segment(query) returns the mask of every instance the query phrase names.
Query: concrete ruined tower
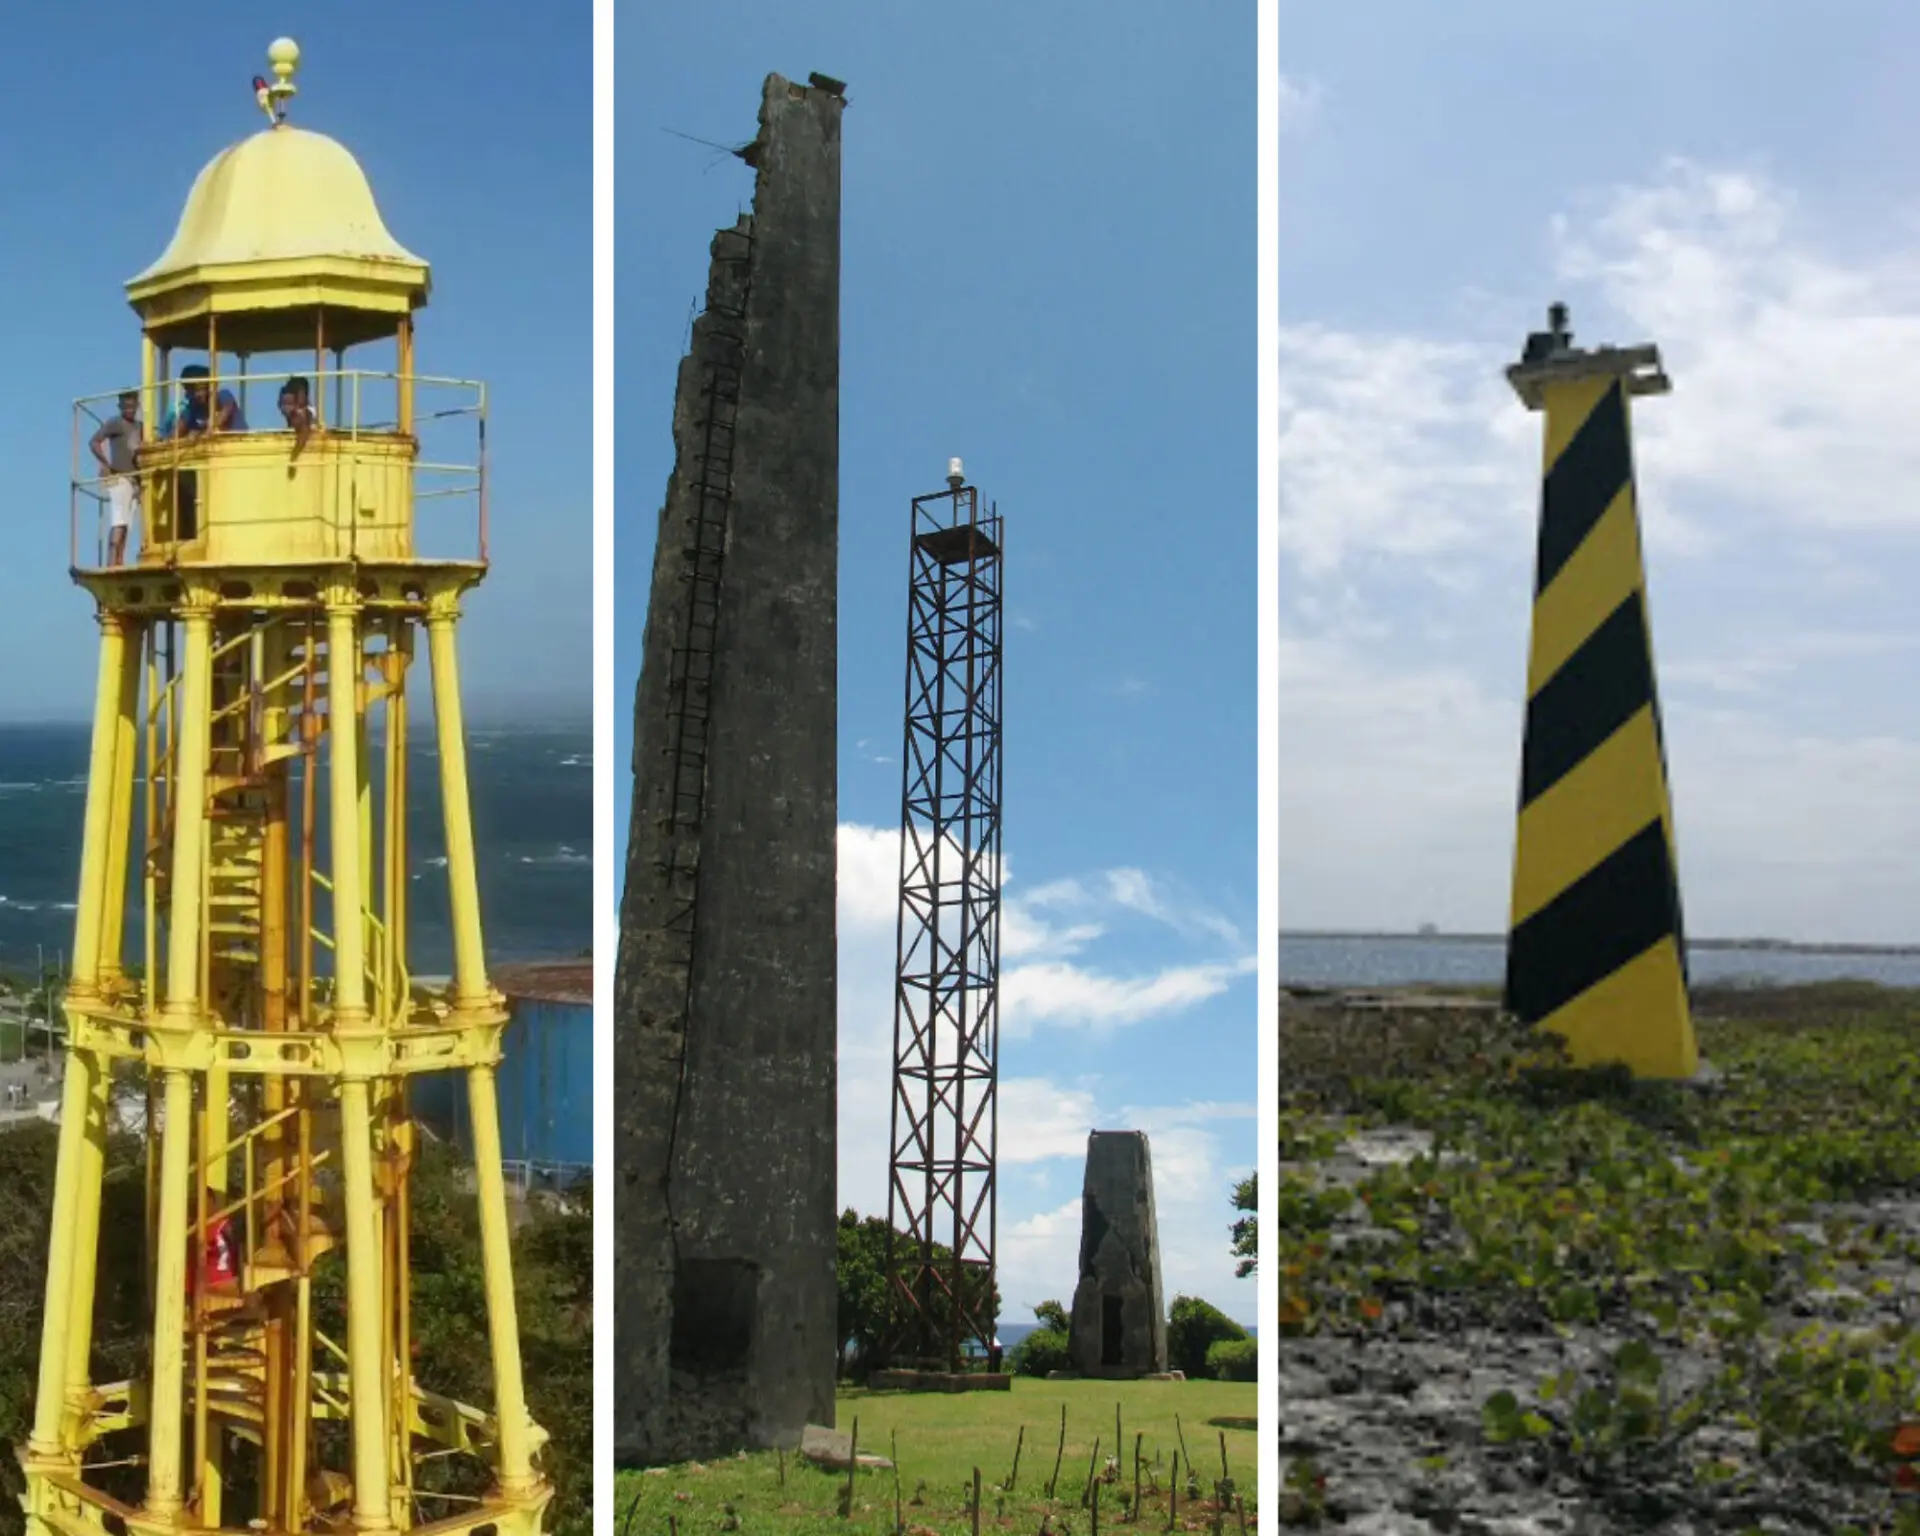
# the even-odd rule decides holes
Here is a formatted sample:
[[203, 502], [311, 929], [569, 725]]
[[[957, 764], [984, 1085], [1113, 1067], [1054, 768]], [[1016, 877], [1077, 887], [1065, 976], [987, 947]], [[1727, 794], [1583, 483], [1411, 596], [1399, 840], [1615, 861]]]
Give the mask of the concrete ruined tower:
[[[388, 234], [363, 171], [341, 144], [285, 121], [299, 49], [281, 39], [257, 97], [272, 123], [211, 160], [194, 183], [171, 245], [127, 290], [142, 331], [142, 384], [111, 398], [120, 422], [144, 400], [147, 441], [106, 482], [76, 478], [76, 499], [139, 496], [141, 548], [129, 563], [121, 535], [72, 572], [97, 607], [101, 638], [67, 1021], [68, 1038], [36, 1405], [23, 1459], [29, 1533], [398, 1530], [533, 1536], [550, 1495], [522, 1387], [494, 1075], [505, 1011], [485, 968], [455, 642], [460, 599], [484, 577], [483, 388], [415, 375], [413, 322], [429, 291], [429, 267]], [[409, 1188], [416, 1147], [408, 1085], [427, 1073], [458, 1073], [470, 1109], [484, 1293], [496, 1415], [436, 1395], [411, 1326]], [[89, 1344], [99, 1286], [125, 1280], [100, 1261], [118, 1235], [102, 1221], [108, 1111], [117, 1077], [146, 1091], [143, 1268], [153, 1317], [150, 1362], [139, 1380], [92, 1382]], [[425, 629], [455, 959], [450, 987], [430, 990], [412, 982], [408, 938], [409, 671]], [[480, 551], [451, 557], [418, 547], [416, 498], [466, 494]], [[144, 1488], [116, 1497], [108, 1468], [144, 1467]]]
[[752, 213], [714, 237], [706, 305], [680, 369], [672, 424], [676, 456], [661, 515], [635, 711], [632, 811], [616, 976], [615, 1446], [621, 1464], [643, 1464], [797, 1442], [806, 1422], [832, 1423], [836, 1335], [836, 642], [841, 84], [816, 75], [806, 87], [773, 75], [764, 84], [757, 137], [741, 155], [756, 171]]
[[1700, 1064], [1690, 1012], [1670, 794], [1655, 676], [1631, 439], [1631, 398], [1666, 393], [1670, 387], [1654, 346], [1574, 348], [1564, 306], [1554, 305], [1548, 331], [1534, 333], [1507, 377], [1525, 406], [1544, 415], [1544, 459], [1505, 1000], [1514, 1016], [1564, 1039], [1576, 1064], [1620, 1063], [1642, 1078], [1688, 1078]]
[[1084, 1180], [1079, 1275], [1071, 1309], [1069, 1351], [1073, 1369], [1089, 1377], [1126, 1378], [1163, 1373], [1167, 1368], [1167, 1343], [1150, 1148], [1144, 1131], [1090, 1132]]

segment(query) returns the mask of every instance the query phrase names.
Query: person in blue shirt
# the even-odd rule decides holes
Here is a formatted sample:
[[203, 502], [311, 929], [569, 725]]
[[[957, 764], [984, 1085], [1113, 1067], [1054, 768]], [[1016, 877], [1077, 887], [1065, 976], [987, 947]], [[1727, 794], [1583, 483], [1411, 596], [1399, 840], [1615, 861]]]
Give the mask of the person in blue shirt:
[[246, 431], [247, 426], [236, 396], [223, 387], [216, 398], [211, 398], [210, 373], [206, 365], [188, 365], [180, 375], [185, 397], [164, 416], [159, 435], [164, 438], [194, 435], [212, 429], [222, 431]]
[[[211, 392], [209, 368], [196, 364], [183, 368], [180, 377], [184, 397], [167, 413], [159, 428], [159, 437], [165, 439], [199, 435], [209, 431], [232, 432], [246, 431], [246, 423], [235, 394], [223, 387], [215, 398]], [[197, 472], [181, 470], [178, 476], [179, 493], [175, 522], [175, 540], [188, 542], [197, 536]]]

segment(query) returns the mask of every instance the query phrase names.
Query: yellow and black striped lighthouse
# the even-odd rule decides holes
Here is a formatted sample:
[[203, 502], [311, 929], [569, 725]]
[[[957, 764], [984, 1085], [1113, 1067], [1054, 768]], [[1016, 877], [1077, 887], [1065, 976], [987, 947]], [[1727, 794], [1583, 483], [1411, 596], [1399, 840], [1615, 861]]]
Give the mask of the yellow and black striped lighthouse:
[[1505, 1001], [1514, 1016], [1563, 1038], [1576, 1064], [1622, 1063], [1638, 1077], [1676, 1079], [1694, 1076], [1700, 1063], [1690, 1013], [1670, 795], [1652, 653], [1631, 440], [1630, 401], [1670, 390], [1656, 346], [1575, 348], [1563, 305], [1554, 305], [1547, 331], [1534, 333], [1507, 376], [1524, 405], [1545, 417], [1545, 446]]

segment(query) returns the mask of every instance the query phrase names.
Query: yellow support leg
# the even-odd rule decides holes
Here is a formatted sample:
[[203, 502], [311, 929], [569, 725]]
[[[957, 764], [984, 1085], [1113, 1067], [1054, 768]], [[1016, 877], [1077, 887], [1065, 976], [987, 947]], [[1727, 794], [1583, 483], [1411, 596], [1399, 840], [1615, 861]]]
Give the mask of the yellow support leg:
[[69, 1051], [66, 1061], [44, 1309], [42, 1343], [29, 1456], [32, 1462], [55, 1465], [76, 1461], [78, 1456], [63, 1434], [68, 1358], [69, 1306], [77, 1255], [73, 1238], [90, 1088], [90, 1068], [84, 1052]]
[[112, 801], [102, 893], [98, 978], [102, 990], [118, 987], [123, 979], [123, 954], [133, 800], [141, 727], [139, 707], [142, 672], [142, 645], [139, 630], [131, 630], [123, 641], [120, 665], [121, 690], [115, 737]]
[[155, 1259], [155, 1308], [149, 1442], [149, 1474], [146, 1513], [155, 1520], [174, 1518], [183, 1507], [182, 1484], [185, 1342], [190, 1223], [189, 1185], [193, 1128], [192, 1079], [187, 1071], [171, 1068], [164, 1073], [162, 1148]]
[[454, 1007], [485, 1007], [491, 1000], [485, 970], [470, 803], [455, 634], [456, 613], [448, 603], [436, 606], [428, 618], [430, 663], [437, 743], [439, 748], [444, 826], [454, 958]]
[[70, 1056], [85, 1058], [87, 1089], [83, 1133], [78, 1142], [79, 1169], [71, 1240], [74, 1248], [72, 1291], [67, 1326], [68, 1344], [66, 1388], [69, 1434], [75, 1433], [86, 1410], [90, 1386], [91, 1343], [96, 1290], [101, 1204], [112, 1080], [110, 1062], [89, 1052], [70, 1050]]
[[[363, 1531], [391, 1529], [390, 1486], [385, 1415], [388, 1365], [382, 1358], [381, 1251], [372, 1164], [372, 1119], [369, 1081], [362, 1071], [346, 1078], [339, 1088], [348, 1281], [348, 1364], [353, 1452], [354, 1514], [356, 1526]], [[328, 608], [330, 807], [335, 950], [335, 1033], [344, 1036], [367, 1033], [364, 882], [361, 861], [358, 722], [359, 648], [356, 607], [337, 603]]]
[[525, 1401], [512, 1277], [496, 1087], [493, 1066], [474, 1066], [467, 1073], [483, 1263], [498, 1422], [498, 1476], [502, 1491], [511, 1497], [531, 1494], [536, 1483], [531, 1464], [531, 1421]]
[[[155, 1319], [149, 1438], [148, 1513], [169, 1518], [182, 1507], [185, 1346], [194, 1111], [191, 1074], [180, 1067], [164, 1069], [162, 1148], [155, 1245]], [[212, 614], [197, 604], [183, 618], [184, 650], [178, 684], [178, 725], [173, 793], [174, 820], [165, 995], [158, 1032], [172, 1040], [195, 1029], [201, 1022], [200, 978], [204, 915], [202, 908], [210, 737]]]
[[113, 776], [118, 750], [128, 651], [126, 626], [118, 614], [104, 613], [100, 616], [101, 638], [94, 721], [89, 766], [89, 788], [83, 829], [82, 868], [75, 923], [75, 938], [69, 994], [76, 1002], [98, 997], [99, 966], [105, 907], [108, 900], [108, 866], [117, 791]]
[[[76, 1273], [83, 1263], [91, 1270], [92, 1254], [82, 1255], [76, 1237], [77, 1219], [90, 1197], [97, 1209], [98, 1189], [88, 1196], [81, 1187], [86, 1176], [88, 1123], [95, 1067], [84, 1052], [67, 1052], [35, 1416], [29, 1440], [29, 1457], [43, 1461], [70, 1461], [74, 1457], [64, 1433]], [[109, 776], [115, 760], [128, 651], [126, 627], [117, 614], [103, 613], [90, 763], [69, 1003], [87, 1003], [98, 998], [98, 966], [112, 817], [113, 790]]]

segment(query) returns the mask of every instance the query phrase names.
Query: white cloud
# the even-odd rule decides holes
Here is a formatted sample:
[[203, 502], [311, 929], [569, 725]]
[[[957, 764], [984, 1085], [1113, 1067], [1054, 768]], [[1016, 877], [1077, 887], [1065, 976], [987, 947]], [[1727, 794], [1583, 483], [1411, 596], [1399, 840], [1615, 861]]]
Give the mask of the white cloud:
[[1108, 897], [1122, 907], [1150, 918], [1186, 935], [1210, 937], [1231, 948], [1239, 948], [1244, 943], [1238, 927], [1223, 916], [1187, 899], [1176, 898], [1166, 885], [1138, 869], [1120, 868], [1105, 872]]
[[1004, 1167], [1084, 1156], [1089, 1133], [1096, 1128], [1097, 1111], [1094, 1094], [1086, 1087], [1061, 1087], [1043, 1078], [1010, 1078], [999, 1083], [999, 1165]]
[[1920, 467], [1920, 437], [1912, 432], [1908, 402], [1920, 385], [1920, 245], [1902, 244], [1850, 261], [1823, 250], [1790, 193], [1753, 174], [1711, 170], [1677, 159], [1650, 185], [1613, 190], [1587, 222], [1559, 221], [1555, 231], [1561, 275], [1594, 290], [1642, 338], [1659, 340], [1675, 378], [1675, 394], [1639, 413], [1640, 435], [1654, 486], [1668, 486], [1684, 507], [1723, 515], [1736, 509], [1830, 532], [1851, 527], [1920, 530], [1920, 506], [1907, 491]]
[[1512, 537], [1526, 526], [1531, 462], [1515, 452], [1527, 426], [1499, 372], [1506, 361], [1495, 347], [1430, 341], [1416, 337], [1347, 333], [1312, 324], [1282, 327], [1280, 469], [1282, 538], [1290, 568], [1317, 584], [1361, 554], [1425, 561]]
[[1004, 1030], [1012, 1038], [1028, 1037], [1038, 1023], [1097, 1030], [1134, 1023], [1190, 1007], [1223, 993], [1236, 978], [1252, 973], [1255, 961], [1250, 957], [1236, 961], [1168, 967], [1132, 977], [1103, 974], [1068, 962], [1050, 961], [1024, 965], [1005, 973], [1000, 987]]

